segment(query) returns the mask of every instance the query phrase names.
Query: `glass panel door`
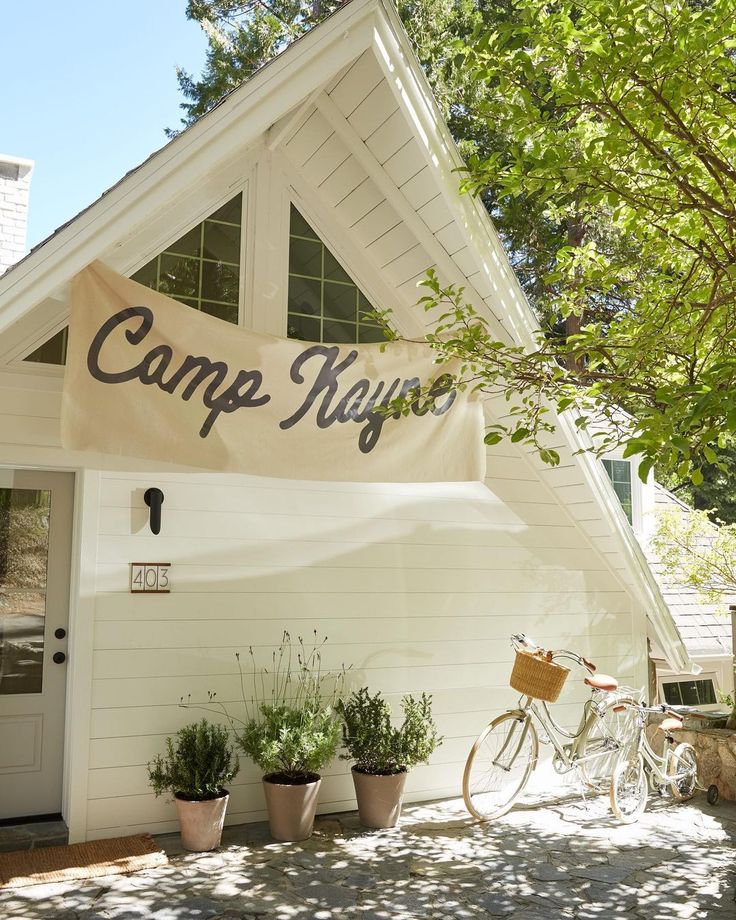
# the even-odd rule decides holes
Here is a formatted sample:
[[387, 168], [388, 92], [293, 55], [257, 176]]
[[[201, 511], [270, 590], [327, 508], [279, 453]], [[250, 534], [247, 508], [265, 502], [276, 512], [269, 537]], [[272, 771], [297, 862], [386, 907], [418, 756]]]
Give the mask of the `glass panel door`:
[[37, 694], [43, 691], [43, 672], [49, 532], [51, 509], [51, 491], [0, 487], [0, 694]]

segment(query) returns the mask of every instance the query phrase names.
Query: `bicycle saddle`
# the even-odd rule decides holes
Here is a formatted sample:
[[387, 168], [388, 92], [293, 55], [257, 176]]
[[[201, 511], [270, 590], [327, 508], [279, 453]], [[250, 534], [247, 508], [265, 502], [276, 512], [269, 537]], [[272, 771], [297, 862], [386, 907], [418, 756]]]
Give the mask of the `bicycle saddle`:
[[683, 721], [677, 717], [673, 716], [664, 719], [657, 727], [657, 728], [665, 733], [668, 733], [673, 731], [683, 729]]
[[607, 691], [615, 691], [618, 687], [618, 681], [613, 677], [603, 674], [591, 674], [584, 679], [585, 684], [595, 689]]

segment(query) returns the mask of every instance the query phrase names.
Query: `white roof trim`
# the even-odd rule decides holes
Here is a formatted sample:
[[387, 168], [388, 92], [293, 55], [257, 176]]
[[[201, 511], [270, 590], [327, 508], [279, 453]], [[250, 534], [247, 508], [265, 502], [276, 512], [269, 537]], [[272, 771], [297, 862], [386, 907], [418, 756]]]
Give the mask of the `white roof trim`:
[[14, 323], [31, 307], [53, 293], [56, 288], [83, 268], [118, 238], [121, 210], [125, 208], [125, 222], [144, 220], [151, 205], [151, 194], [167, 184], [171, 177], [171, 166], [175, 161], [178, 181], [186, 174], [187, 181], [196, 182], [204, 167], [198, 155], [206, 145], [210, 159], [204, 168], [209, 169], [213, 156], [253, 142], [272, 125], [325, 83], [325, 73], [332, 75], [347, 65], [372, 43], [376, 0], [353, 0], [319, 27], [310, 31], [226, 97], [208, 113], [125, 176], [95, 202], [48, 238], [0, 278], [0, 334]]

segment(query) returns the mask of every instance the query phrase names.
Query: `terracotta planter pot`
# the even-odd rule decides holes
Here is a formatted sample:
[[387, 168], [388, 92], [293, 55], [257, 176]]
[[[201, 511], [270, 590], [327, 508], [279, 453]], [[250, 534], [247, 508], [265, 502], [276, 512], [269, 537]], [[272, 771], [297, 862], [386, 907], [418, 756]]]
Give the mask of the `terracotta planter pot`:
[[408, 771], [389, 775], [378, 775], [362, 773], [353, 767], [352, 772], [361, 824], [369, 828], [388, 828], [396, 826], [400, 818], [404, 788]]
[[271, 775], [263, 777], [263, 785], [267, 808], [271, 835], [275, 840], [291, 842], [304, 840], [310, 837], [312, 833], [321, 782], [321, 777], [316, 774], [310, 774], [310, 781], [302, 784], [290, 784], [279, 782], [277, 778], [271, 780]]
[[178, 813], [182, 844], [185, 849], [197, 852], [202, 852], [216, 849], [220, 844], [226, 810], [230, 795], [223, 789], [223, 793], [219, 798], [202, 801], [191, 800], [175, 797], [175, 801]]

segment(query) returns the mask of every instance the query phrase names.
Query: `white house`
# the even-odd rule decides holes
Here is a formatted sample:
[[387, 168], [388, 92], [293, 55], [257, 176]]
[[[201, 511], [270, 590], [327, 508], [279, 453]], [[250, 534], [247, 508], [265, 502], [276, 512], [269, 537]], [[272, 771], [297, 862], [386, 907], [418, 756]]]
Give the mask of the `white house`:
[[[144, 765], [192, 714], [177, 707], [181, 695], [238, 700], [235, 649], [274, 646], [283, 630], [326, 633], [330, 662], [352, 662], [353, 677], [398, 698], [405, 692], [431, 691], [445, 745], [409, 778], [409, 799], [457, 795], [470, 742], [490, 715], [511, 703], [509, 634], [523, 629], [545, 646], [576, 648], [626, 684], [647, 686], [647, 637], [674, 669], [689, 670], [692, 662], [600, 462], [578, 451], [581, 436], [564, 416], [555, 439], [562, 461], [555, 469], [508, 442], [488, 450], [485, 482], [384, 484], [269, 479], [62, 448], [59, 417], [72, 277], [95, 259], [226, 322], [277, 336], [339, 342], [372, 341], [378, 332], [360, 316], [365, 303], [392, 310], [398, 331], [417, 336], [424, 330], [416, 284], [431, 265], [445, 281], [465, 284], [468, 297], [507, 341], [530, 343], [535, 322], [482, 204], [459, 194], [454, 170], [460, 159], [390, 1], [354, 0], [279, 56], [0, 277], [0, 497], [10, 508], [49, 507], [48, 572], [16, 575], [6, 561], [0, 569], [0, 773], [0, 818], [62, 813], [73, 840], [176, 828], [173, 806], [151, 795]], [[258, 773], [246, 765], [232, 789], [229, 822], [261, 820], [264, 810]], [[130, 562], [170, 562], [171, 594], [130, 594]], [[321, 811], [354, 807], [350, 777], [340, 762], [331, 766], [322, 788]], [[164, 492], [161, 533], [152, 535], [143, 494], [153, 486]], [[571, 720], [586, 690], [574, 679], [561, 707]], [[15, 540], [24, 518], [14, 511]]]

